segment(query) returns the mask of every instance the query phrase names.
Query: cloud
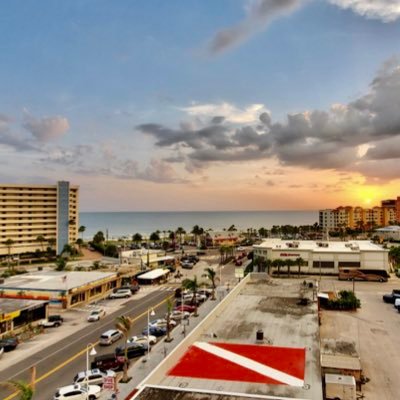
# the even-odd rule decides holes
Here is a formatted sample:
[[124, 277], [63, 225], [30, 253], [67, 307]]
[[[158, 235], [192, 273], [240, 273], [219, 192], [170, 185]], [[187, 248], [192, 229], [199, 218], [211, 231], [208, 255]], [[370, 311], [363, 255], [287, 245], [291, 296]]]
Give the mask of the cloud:
[[24, 128], [28, 130], [38, 141], [42, 142], [46, 142], [60, 137], [68, 131], [70, 127], [69, 123], [67, 118], [59, 116], [49, 117], [45, 117], [38, 119], [31, 116], [27, 116], [24, 125], [23, 123]]
[[188, 107], [183, 107], [179, 110], [186, 112], [189, 116], [198, 117], [212, 118], [212, 123], [217, 124], [221, 123], [224, 121], [241, 124], [246, 123], [251, 123], [259, 120], [260, 114], [269, 114], [269, 110], [267, 110], [263, 104], [252, 104], [244, 108], [237, 107], [227, 102], [223, 102], [218, 104], [209, 103], [203, 104], [194, 104]]
[[67, 148], [59, 147], [48, 150], [46, 157], [42, 157], [39, 161], [46, 164], [48, 163], [61, 165], [65, 166], [69, 166], [73, 165], [76, 166], [80, 166], [84, 164], [84, 163], [93, 152], [94, 150], [92, 146], [88, 145], [78, 145], [71, 147]]
[[13, 120], [12, 118], [4, 114], [0, 113], [0, 132], [3, 132], [8, 129], [8, 128], [10, 124]]
[[[263, 159], [273, 159], [286, 166], [296, 166], [314, 169], [331, 169], [375, 175], [370, 166], [374, 160], [400, 159], [400, 86], [400, 62], [396, 59], [391, 59], [383, 65], [372, 81], [366, 93], [348, 104], [334, 104], [327, 110], [310, 110], [288, 115], [284, 122], [274, 122], [269, 112], [263, 111], [267, 107], [260, 105], [257, 121], [254, 116], [251, 123], [238, 124], [230, 115], [235, 106], [223, 107], [216, 112], [214, 105], [201, 105], [184, 108], [193, 118], [206, 117], [202, 126], [186, 123], [175, 129], [154, 123], [140, 125], [136, 128], [143, 133], [154, 137], [158, 147], [171, 150], [173, 154], [165, 157], [164, 161], [183, 162], [188, 172], [197, 172], [211, 163], [222, 162], [244, 162]], [[212, 116], [218, 115], [218, 125]], [[386, 175], [390, 179], [396, 175], [391, 173]]]
[[276, 18], [291, 13], [301, 4], [301, 0], [251, 0], [246, 3], [246, 16], [244, 20], [233, 26], [220, 30], [211, 40], [208, 45], [208, 52], [212, 55], [217, 55], [241, 44], [249, 39], [254, 35], [266, 29], [269, 23]]
[[398, 0], [327, 0], [331, 3], [340, 7], [344, 9], [352, 9], [356, 13], [365, 17], [373, 19], [379, 19], [385, 22], [392, 22], [400, 18], [400, 5]]

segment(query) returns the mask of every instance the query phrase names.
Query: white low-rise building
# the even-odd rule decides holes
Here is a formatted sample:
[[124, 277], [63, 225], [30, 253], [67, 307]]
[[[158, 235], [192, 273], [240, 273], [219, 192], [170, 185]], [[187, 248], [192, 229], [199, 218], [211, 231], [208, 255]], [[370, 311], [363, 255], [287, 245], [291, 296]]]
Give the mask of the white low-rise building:
[[263, 243], [253, 246], [254, 250], [254, 258], [260, 257], [269, 260], [281, 259], [284, 260], [295, 260], [300, 258], [304, 260], [302, 271], [308, 273], [338, 273], [340, 268], [357, 268], [373, 270], [389, 270], [388, 250], [384, 249], [378, 245], [366, 240], [362, 241], [358, 240], [352, 241], [331, 242], [311, 241], [292, 241], [277, 239], [267, 239]]

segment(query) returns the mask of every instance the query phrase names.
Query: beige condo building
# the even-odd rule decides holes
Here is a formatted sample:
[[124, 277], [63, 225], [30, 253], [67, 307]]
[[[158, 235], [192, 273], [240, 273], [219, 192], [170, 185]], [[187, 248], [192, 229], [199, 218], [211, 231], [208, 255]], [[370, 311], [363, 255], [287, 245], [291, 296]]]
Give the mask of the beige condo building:
[[319, 211], [319, 223], [322, 228], [335, 229], [348, 227], [354, 229], [370, 229], [376, 227], [389, 225], [395, 223], [400, 223], [400, 196], [396, 199], [384, 200], [381, 201], [381, 205], [369, 208], [346, 206], [345, 207], [341, 206], [335, 209], [327, 209]]
[[[61, 181], [54, 185], [34, 185], [0, 184], [0, 256], [15, 255], [30, 252], [34, 252], [38, 249], [44, 251], [48, 246], [56, 249], [57, 255], [61, 253], [66, 244], [75, 243], [78, 237], [79, 215], [79, 186], [71, 186], [67, 181]], [[44, 237], [43, 241], [38, 241], [38, 237]]]

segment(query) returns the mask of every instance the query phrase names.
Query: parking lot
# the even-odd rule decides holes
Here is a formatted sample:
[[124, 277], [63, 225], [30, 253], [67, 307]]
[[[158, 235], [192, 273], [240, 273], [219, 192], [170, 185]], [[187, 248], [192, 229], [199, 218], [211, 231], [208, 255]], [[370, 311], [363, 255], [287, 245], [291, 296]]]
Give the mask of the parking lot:
[[[354, 342], [356, 351], [360, 357], [364, 375], [368, 381], [362, 388], [362, 398], [367, 399], [391, 400], [399, 398], [400, 388], [400, 381], [397, 374], [400, 369], [400, 358], [397, 351], [400, 347], [400, 315], [392, 304], [383, 303], [382, 295], [400, 287], [400, 280], [393, 276], [387, 283], [369, 282], [355, 282], [355, 293], [361, 301], [361, 307], [357, 312], [327, 311], [322, 311], [321, 339], [332, 338], [343, 340], [343, 342]], [[333, 279], [323, 279], [321, 283], [321, 290], [352, 290], [353, 286], [352, 282], [340, 281]]]

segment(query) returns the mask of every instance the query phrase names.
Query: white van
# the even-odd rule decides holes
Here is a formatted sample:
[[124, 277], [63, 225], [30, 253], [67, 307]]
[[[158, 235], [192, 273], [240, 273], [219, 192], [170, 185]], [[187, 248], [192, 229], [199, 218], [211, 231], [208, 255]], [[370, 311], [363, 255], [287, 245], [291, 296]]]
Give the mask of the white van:
[[122, 336], [122, 332], [118, 330], [112, 329], [105, 332], [100, 336], [99, 343], [101, 345], [110, 345], [121, 338]]
[[395, 301], [394, 306], [400, 313], [400, 298], [396, 298]]

